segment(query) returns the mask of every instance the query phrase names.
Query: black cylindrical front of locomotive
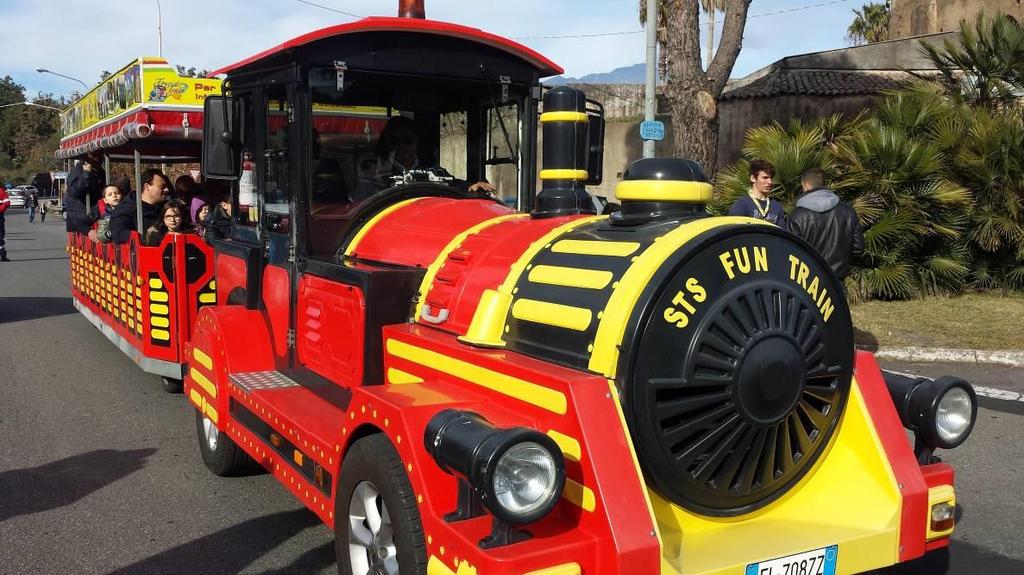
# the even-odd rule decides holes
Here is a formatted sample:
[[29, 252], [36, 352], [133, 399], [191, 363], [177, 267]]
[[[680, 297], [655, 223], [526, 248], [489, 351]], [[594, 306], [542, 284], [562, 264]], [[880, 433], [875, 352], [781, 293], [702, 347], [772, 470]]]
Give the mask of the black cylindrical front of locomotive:
[[587, 165], [589, 154], [589, 117], [586, 111], [586, 97], [582, 91], [563, 86], [548, 91], [544, 97], [544, 110], [540, 118], [543, 129], [543, 168], [539, 174], [542, 181], [542, 190], [538, 196], [534, 217], [547, 217], [586, 213], [594, 213], [593, 204], [585, 188], [588, 177]]
[[[685, 508], [710, 516], [742, 515], [767, 505], [796, 485], [812, 468], [836, 430], [850, 392], [854, 351], [852, 325], [842, 286], [827, 263], [807, 242], [779, 228], [744, 218], [698, 218], [687, 225], [685, 211], [667, 209], [663, 203], [676, 197], [689, 205], [705, 202], [711, 192], [700, 169], [678, 159], [679, 166], [649, 164], [630, 168], [634, 176], [622, 183], [624, 213], [634, 201], [640, 206], [629, 213], [638, 230], [649, 229], [663, 242], [677, 235], [676, 248], [665, 255], [639, 295], [622, 346], [617, 377], [625, 410], [645, 475], [664, 497]], [[684, 221], [669, 232], [663, 219]]]

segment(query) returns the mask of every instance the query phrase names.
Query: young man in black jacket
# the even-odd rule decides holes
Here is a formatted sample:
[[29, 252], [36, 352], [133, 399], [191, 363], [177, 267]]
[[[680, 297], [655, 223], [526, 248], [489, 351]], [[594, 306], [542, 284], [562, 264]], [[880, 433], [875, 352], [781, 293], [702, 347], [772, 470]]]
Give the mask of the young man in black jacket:
[[[160, 208], [169, 193], [169, 183], [167, 177], [158, 169], [148, 169], [143, 174], [142, 179], [143, 185], [142, 190], [133, 197], [123, 199], [111, 215], [110, 226], [110, 235], [115, 243], [122, 244], [130, 241], [132, 231], [138, 229], [141, 234], [145, 234], [146, 230], [158, 222]], [[143, 225], [138, 228], [137, 203], [140, 198], [142, 203], [142, 211]]]
[[824, 185], [825, 176], [821, 169], [813, 168], [805, 172], [801, 177], [801, 184], [804, 192], [797, 201], [795, 209], [789, 217], [789, 228], [791, 232], [801, 237], [813, 246], [826, 260], [840, 281], [849, 276], [851, 260], [862, 253], [864, 246], [863, 233], [855, 210], [847, 203], [840, 200], [836, 194]]

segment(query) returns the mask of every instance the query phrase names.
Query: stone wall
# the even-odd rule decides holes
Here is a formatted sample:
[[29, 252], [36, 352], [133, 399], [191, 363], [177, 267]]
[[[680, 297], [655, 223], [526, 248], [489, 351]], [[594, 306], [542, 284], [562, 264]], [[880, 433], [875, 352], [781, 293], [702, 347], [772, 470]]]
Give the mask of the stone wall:
[[954, 31], [958, 30], [962, 20], [972, 20], [983, 9], [988, 14], [1002, 12], [1010, 15], [1024, 23], [1024, 4], [1019, 0], [892, 0], [889, 34], [890, 40], [932, 33]]

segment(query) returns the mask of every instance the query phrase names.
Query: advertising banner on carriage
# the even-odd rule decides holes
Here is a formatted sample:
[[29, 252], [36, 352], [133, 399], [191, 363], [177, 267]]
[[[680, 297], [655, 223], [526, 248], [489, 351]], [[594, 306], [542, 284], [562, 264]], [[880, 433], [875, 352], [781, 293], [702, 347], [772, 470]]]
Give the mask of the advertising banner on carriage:
[[156, 106], [189, 106], [201, 111], [206, 96], [221, 94], [221, 81], [217, 79], [182, 77], [164, 58], [144, 57], [136, 60], [109, 76], [68, 108], [62, 118], [62, 136], [66, 139], [101, 123], [110, 120], [136, 108]]

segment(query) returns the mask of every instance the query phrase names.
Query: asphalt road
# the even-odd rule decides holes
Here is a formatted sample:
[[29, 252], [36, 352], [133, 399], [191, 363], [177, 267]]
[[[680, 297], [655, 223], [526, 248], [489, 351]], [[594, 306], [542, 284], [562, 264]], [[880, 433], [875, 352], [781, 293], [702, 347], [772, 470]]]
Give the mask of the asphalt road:
[[[62, 221], [29, 224], [23, 210], [8, 210], [7, 243], [12, 263], [0, 263], [0, 448], [0, 573], [259, 573], [334, 573], [332, 534], [267, 475], [222, 480], [208, 473], [198, 456], [192, 409], [179, 397], [162, 392], [159, 378], [145, 374], [75, 311], [71, 303]], [[958, 497], [965, 511], [952, 545], [950, 574], [1024, 574], [1023, 402], [985, 400], [973, 438], [959, 450], [943, 455], [957, 467]], [[980, 369], [976, 367], [885, 364], [894, 369], [932, 374], [958, 373], [986, 387], [1024, 391], [1024, 370]], [[919, 573], [936, 573], [932, 565], [917, 565]]]

